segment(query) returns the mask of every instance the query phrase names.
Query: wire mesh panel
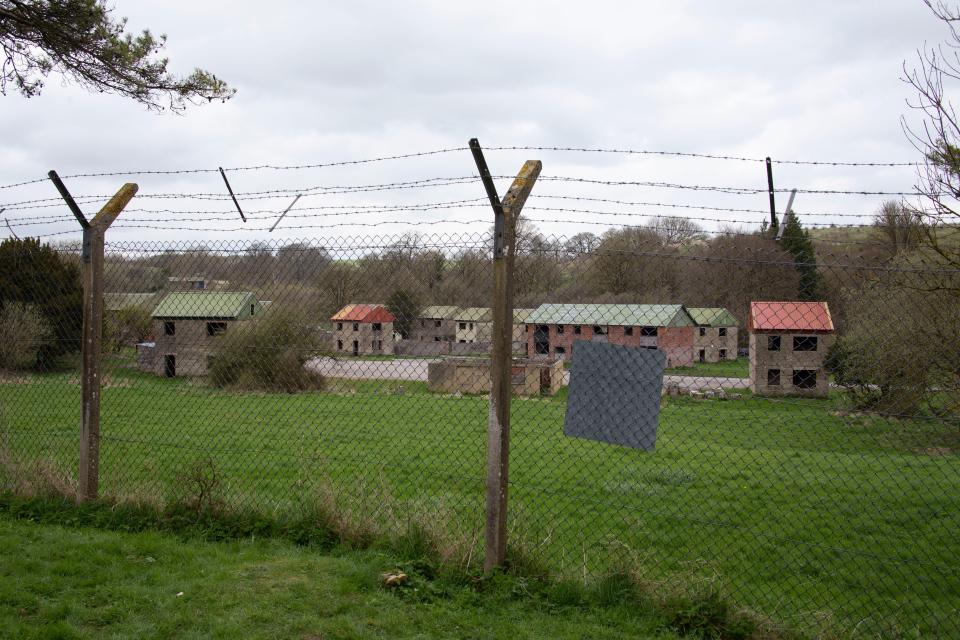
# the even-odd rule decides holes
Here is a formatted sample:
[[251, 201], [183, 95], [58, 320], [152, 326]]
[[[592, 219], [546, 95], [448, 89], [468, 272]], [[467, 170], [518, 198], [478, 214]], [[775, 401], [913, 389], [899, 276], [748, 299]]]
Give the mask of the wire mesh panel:
[[[521, 226], [514, 275], [509, 541], [512, 562], [533, 561], [557, 575], [580, 578], [626, 568], [655, 585], [709, 585], [776, 625], [812, 634], [828, 631], [869, 635], [958, 635], [960, 524], [960, 272], [931, 254], [893, 255], [822, 248], [816, 262], [799, 261], [764, 233], [717, 234], [714, 238], [674, 238], [655, 226], [555, 238]], [[104, 495], [206, 506], [204, 501], [276, 515], [332, 503], [372, 530], [424, 516], [482, 558], [486, 432], [490, 383], [492, 267], [489, 232], [258, 242], [107, 243], [100, 481]], [[0, 249], [3, 265], [18, 264], [17, 279], [3, 293], [2, 453], [8, 489], [52, 476], [69, 489], [76, 473], [79, 412], [79, 254], [75, 247], [9, 242]], [[655, 447], [635, 447], [564, 433], [571, 384], [628, 425], [651, 416], [656, 426]], [[586, 343], [655, 355], [665, 370], [637, 371], [637, 385], [615, 369], [623, 364], [601, 347], [589, 368], [569, 365]], [[654, 394], [638, 403], [639, 383], [654, 380]]]

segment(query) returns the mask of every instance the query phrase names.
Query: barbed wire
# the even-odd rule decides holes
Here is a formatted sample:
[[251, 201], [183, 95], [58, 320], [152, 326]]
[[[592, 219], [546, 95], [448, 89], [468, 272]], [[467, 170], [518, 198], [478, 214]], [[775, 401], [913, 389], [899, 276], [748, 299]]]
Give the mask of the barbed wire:
[[[727, 207], [722, 207], [707, 205], [680, 203], [668, 203], [656, 201], [632, 201], [628, 200], [579, 196], [531, 193], [529, 199], [536, 199], [542, 198], [605, 203], [627, 206], [652, 206], [668, 208], [707, 210], [712, 211], [738, 213], [755, 213], [763, 215], [769, 215], [769, 209], [762, 209]], [[807, 211], [802, 209], [793, 211], [793, 215], [807, 217], [874, 217], [876, 213], [862, 213], [820, 212]]]
[[[644, 211], [615, 211], [562, 207], [545, 207], [534, 205], [527, 205], [524, 209], [528, 211], [548, 211], [585, 214], [607, 217], [625, 217], [629, 218], [644, 217], [652, 219], [673, 218], [698, 222], [759, 225], [762, 221], [755, 219], [745, 219], [699, 216], [664, 216], [659, 213]], [[384, 213], [409, 212], [421, 212], [451, 209], [478, 208], [486, 208], [490, 205], [485, 202], [463, 202], [458, 204], [411, 207], [393, 207], [356, 209], [345, 206], [336, 211], [307, 212], [308, 207], [286, 215], [284, 219], [308, 219]], [[157, 223], [206, 222], [236, 222], [236, 214], [229, 211], [197, 211], [203, 216], [176, 216], [179, 211], [170, 211], [174, 216], [151, 218], [136, 217], [135, 213], [155, 213], [149, 210], [129, 210], [124, 217], [125, 222]], [[10, 225], [16, 228], [54, 224], [75, 219], [72, 215], [60, 215], [56, 216], [42, 216], [11, 219]], [[855, 228], [859, 229], [873, 225], [853, 224], [821, 223], [814, 222], [803, 225], [808, 228], [835, 228], [840, 229]], [[260, 210], [254, 216], [254, 212], [246, 212], [248, 220], [268, 220], [280, 215], [282, 211]]]
[[[725, 207], [688, 203], [673, 203], [658, 201], [642, 201], [570, 195], [532, 193], [529, 200], [544, 199], [552, 199], [613, 204], [621, 206], [645, 206], [687, 210], [698, 210], [737, 213], [752, 213], [769, 216], [769, 209]], [[480, 197], [423, 203], [314, 205], [297, 206], [297, 211], [306, 211], [336, 209], [409, 210], [439, 208], [443, 205], [453, 205], [464, 203], [488, 202], [488, 198]], [[140, 212], [158, 214], [230, 215], [231, 219], [235, 218], [235, 209], [185, 209], [132, 207], [124, 210], [125, 214], [129, 212]], [[876, 213], [862, 213], [810, 211], [801, 209], [792, 211], [794, 216], [806, 217], [873, 218]], [[64, 206], [62, 202], [53, 202], [52, 204], [12, 207], [8, 210], [29, 210], [52, 209], [62, 211]], [[58, 213], [48, 216], [39, 215], [13, 218], [17, 220], [73, 219], [72, 215]], [[280, 209], [245, 209], [245, 213], [254, 214], [279, 215]]]
[[[362, 185], [339, 185], [327, 186], [317, 185], [295, 188], [281, 188], [246, 192], [236, 191], [234, 195], [240, 200], [259, 200], [298, 195], [305, 197], [344, 193], [373, 192], [378, 191], [478, 183], [479, 176], [458, 176], [456, 177], [437, 177], [408, 181]], [[210, 200], [232, 200], [228, 193], [214, 192], [162, 192], [158, 193], [138, 192], [137, 199], [187, 199]], [[23, 205], [54, 202], [61, 200], [58, 196], [0, 204], [9, 210], [19, 209]], [[96, 194], [74, 195], [74, 199], [80, 204], [109, 199], [113, 195]]]
[[[273, 170], [280, 171], [324, 168], [367, 164], [395, 160], [415, 158], [469, 150], [469, 147], [451, 147], [425, 151], [375, 157], [356, 160], [336, 161], [320, 163], [289, 165], [280, 165], [268, 164], [228, 167], [223, 167], [224, 171], [236, 172], [245, 171]], [[143, 175], [173, 175], [215, 173], [219, 173], [219, 167], [205, 168], [173, 169], [141, 169], [78, 173], [63, 175], [62, 179]], [[44, 177], [0, 186], [0, 190], [46, 182], [48, 178]]]
[[[742, 187], [709, 185], [696, 185], [655, 181], [611, 180], [562, 176], [546, 176], [540, 175], [539, 180], [548, 181], [593, 184], [608, 186], [635, 186], [684, 190], [716, 192], [731, 195], [754, 195], [769, 193], [767, 188]], [[779, 188], [772, 191], [776, 193], [787, 193], [794, 192], [808, 194], [835, 195], [872, 195], [895, 196], [921, 196], [925, 194], [918, 192], [820, 189], [796, 188]]]
[[[507, 146], [485, 146], [486, 151], [538, 151], [567, 152], [692, 158], [755, 163], [765, 163], [765, 158], [721, 154], [618, 148], [591, 148], [587, 147], [519, 145]], [[225, 171], [240, 172], [270, 170], [281, 171], [314, 169], [369, 164], [388, 161], [403, 160], [457, 152], [468, 151], [470, 147], [458, 146], [403, 154], [387, 155], [362, 159], [285, 165], [268, 163], [255, 165], [224, 167]], [[66, 179], [146, 175], [183, 175], [217, 173], [220, 167], [203, 168], [157, 169], [134, 169], [66, 174], [60, 177]], [[773, 164], [845, 167], [899, 167], [920, 166], [923, 162], [889, 162], [810, 160], [786, 160], [772, 159]], [[0, 185], [1, 190], [42, 183], [48, 179], [45, 177]]]
[[[498, 151], [509, 150], [596, 153], [605, 154], [666, 156], [757, 163], [765, 163], [766, 158], [704, 153], [617, 148], [600, 148], [521, 145], [523, 146], [485, 146], [484, 150]], [[923, 163], [919, 162], [874, 162], [810, 160], [782, 160], [770, 159], [775, 164], [806, 165], [860, 167], [899, 167], [916, 166]]]
[[[280, 229], [285, 232], [296, 230], [319, 230], [351, 227], [372, 228], [389, 225], [414, 227], [443, 225], [444, 224], [464, 226], [471, 225], [493, 225], [492, 219], [457, 219], [445, 218], [433, 220], [387, 220], [364, 222], [341, 222], [326, 224], [301, 224], [283, 225]], [[133, 222], [117, 222], [110, 229], [145, 229], [149, 230], [218, 233], [248, 233], [269, 232], [269, 226], [244, 226], [227, 228], [153, 224], [144, 220]], [[689, 231], [688, 229], [674, 225], [650, 224], [609, 223], [592, 220], [585, 220], [524, 217], [531, 222], [541, 224], [583, 225], [604, 227], [610, 229], [622, 228], [655, 231]], [[760, 231], [758, 227], [757, 231], [744, 231], [725, 229], [700, 229], [693, 231], [694, 238], [706, 236], [741, 237], [758, 237]], [[849, 240], [830, 238], [812, 238], [815, 243], [830, 245], [872, 247], [883, 246], [878, 240]], [[50, 232], [30, 235], [37, 238], [52, 237], [81, 233], [79, 227], [67, 230]]]
[[[373, 192], [390, 190], [417, 189], [438, 186], [448, 186], [478, 183], [480, 178], [475, 175], [435, 177], [385, 183], [353, 185], [314, 185], [298, 187], [288, 187], [254, 191], [235, 191], [236, 197], [243, 201], [269, 199], [297, 195], [304, 197], [336, 194]], [[769, 193], [767, 188], [760, 187], [746, 187], [715, 185], [685, 184], [659, 181], [611, 180], [571, 176], [540, 175], [539, 180], [546, 182], [589, 184], [604, 186], [628, 186], [723, 193], [728, 195], [745, 196]], [[921, 192], [794, 188], [786, 189], [774, 189], [775, 194], [795, 191], [803, 194], [840, 195], [923, 196]], [[175, 199], [230, 200], [231, 195], [221, 192], [166, 192], [150, 193], [138, 193], [138, 199]], [[61, 198], [49, 197], [3, 203], [0, 206], [10, 210], [25, 208], [29, 205], [58, 202]], [[94, 201], [106, 200], [113, 196], [102, 194], [82, 194], [73, 197], [80, 204], [89, 204]], [[512, 180], [515, 176], [497, 175], [492, 177], [496, 179]]]

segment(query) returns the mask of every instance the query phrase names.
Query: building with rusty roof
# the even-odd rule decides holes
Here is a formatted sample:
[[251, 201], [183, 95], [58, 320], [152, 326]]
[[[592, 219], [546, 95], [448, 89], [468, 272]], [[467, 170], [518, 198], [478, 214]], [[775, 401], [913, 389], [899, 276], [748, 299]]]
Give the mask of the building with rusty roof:
[[827, 397], [829, 390], [828, 374], [823, 365], [826, 354], [834, 340], [834, 326], [827, 302], [788, 302], [752, 302], [748, 319], [750, 388], [755, 395], [791, 395], [815, 397]]
[[337, 311], [331, 318], [333, 331], [332, 345], [335, 353], [355, 355], [353, 356], [394, 354], [394, 325], [396, 318], [383, 304], [350, 304]]

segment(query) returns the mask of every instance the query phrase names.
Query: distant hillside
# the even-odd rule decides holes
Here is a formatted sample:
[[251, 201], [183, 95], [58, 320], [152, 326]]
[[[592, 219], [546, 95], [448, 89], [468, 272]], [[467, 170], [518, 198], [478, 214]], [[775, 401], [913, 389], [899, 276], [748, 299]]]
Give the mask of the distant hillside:
[[872, 225], [855, 226], [821, 227], [808, 229], [812, 240], [817, 241], [843, 241], [866, 242], [879, 242], [880, 239], [878, 233]]
[[[872, 243], [883, 244], [882, 238], [873, 225], [861, 225], [859, 226], [845, 226], [809, 228], [810, 237], [815, 241], [827, 242], [836, 241]], [[938, 236], [941, 242], [951, 242], [960, 244], [960, 225], [945, 226], [938, 230]]]

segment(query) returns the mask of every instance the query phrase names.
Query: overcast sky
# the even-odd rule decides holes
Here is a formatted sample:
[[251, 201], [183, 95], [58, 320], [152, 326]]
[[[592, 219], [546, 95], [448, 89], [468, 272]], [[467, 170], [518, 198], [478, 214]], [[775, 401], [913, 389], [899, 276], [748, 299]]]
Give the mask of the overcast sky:
[[[185, 73], [197, 66], [213, 71], [238, 89], [234, 100], [191, 108], [183, 115], [157, 114], [123, 98], [86, 92], [52, 77], [42, 96], [28, 100], [12, 93], [2, 98], [1, 184], [43, 177], [52, 167], [64, 175], [92, 172], [315, 164], [464, 146], [474, 135], [486, 146], [561, 146], [693, 152], [776, 159], [900, 162], [920, 159], [900, 129], [910, 89], [900, 81], [902, 61], [915, 59], [916, 48], [945, 39], [946, 31], [919, 0], [805, 0], [801, 2], [483, 2], [352, 2], [115, 0], [116, 14], [129, 17], [129, 27], [167, 34], [171, 67]], [[125, 179], [139, 182], [141, 194], [111, 230], [110, 240], [314, 238], [416, 232], [485, 231], [493, 215], [485, 205], [316, 217], [336, 210], [317, 207], [409, 205], [484, 198], [479, 182], [345, 194], [311, 190], [272, 235], [265, 230], [298, 192], [313, 187], [378, 184], [473, 175], [475, 169], [469, 152], [460, 151], [412, 159], [330, 168], [228, 172], [235, 191], [290, 190], [276, 198], [240, 201], [252, 219], [244, 226], [226, 200], [149, 198], [157, 193], [226, 193], [218, 173], [72, 178], [67, 184], [76, 195], [113, 193]], [[566, 196], [763, 210], [768, 207], [766, 193], [741, 195], [641, 186], [605, 186], [544, 180], [537, 184], [525, 214], [532, 219], [573, 221], [540, 223], [547, 233], [602, 232], [606, 224], [638, 223], [657, 213], [758, 223], [763, 214], [548, 198]], [[764, 164], [652, 156], [539, 151], [488, 151], [487, 159], [494, 174], [514, 174], [527, 157], [543, 160], [543, 176], [766, 188]], [[775, 165], [776, 187], [908, 191], [915, 185], [914, 169]], [[57, 195], [49, 182], [0, 190], [7, 216], [16, 230], [20, 235], [68, 232], [77, 226], [62, 205], [26, 209], [13, 203]], [[795, 205], [807, 223], [856, 222], [875, 211], [885, 197], [800, 194]], [[336, 223], [396, 221], [431, 222], [448, 219], [480, 222], [460, 224], [317, 227]], [[636, 214], [608, 216], [549, 207]], [[93, 214], [101, 201], [92, 198], [83, 208]], [[174, 214], [165, 209], [221, 213]], [[510, 180], [500, 179], [501, 195]]]

